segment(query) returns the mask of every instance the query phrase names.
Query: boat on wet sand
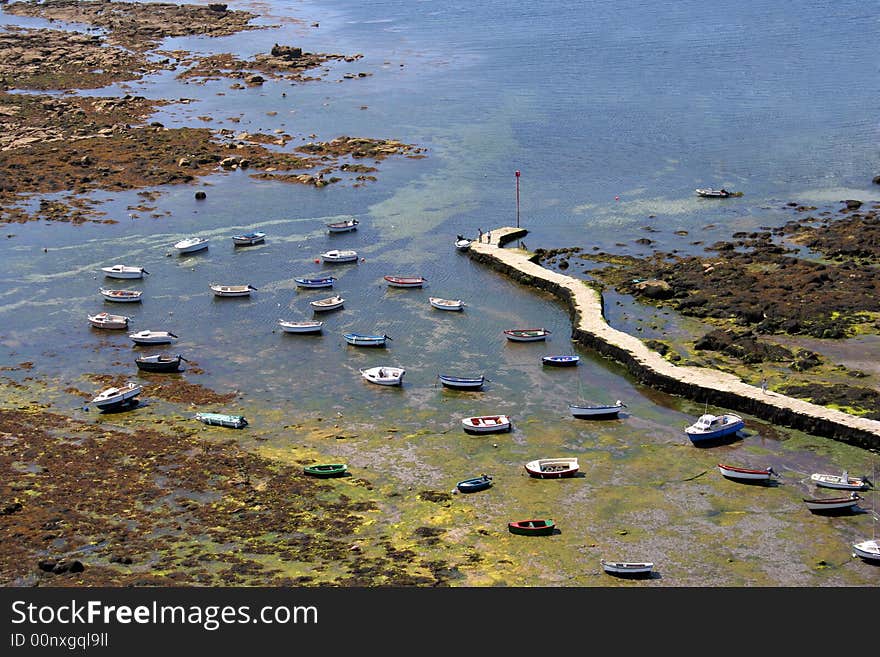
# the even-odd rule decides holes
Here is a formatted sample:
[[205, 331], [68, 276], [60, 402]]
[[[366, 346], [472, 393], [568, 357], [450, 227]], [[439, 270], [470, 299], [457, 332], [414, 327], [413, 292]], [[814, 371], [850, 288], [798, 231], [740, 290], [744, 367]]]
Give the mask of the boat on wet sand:
[[699, 417], [697, 421], [685, 428], [685, 433], [693, 443], [710, 442], [732, 437], [744, 427], [744, 420], [739, 416], [732, 414], [726, 414], [718, 416], [706, 413]]
[[722, 475], [730, 479], [748, 482], [765, 482], [769, 480], [774, 476], [780, 476], [770, 467], [760, 470], [743, 468], [719, 463], [717, 467]]
[[852, 544], [853, 555], [871, 562], [880, 563], [880, 539], [871, 539]]
[[143, 267], [135, 266], [127, 266], [118, 264], [116, 265], [100, 268], [106, 277], [118, 279], [142, 279], [145, 274], [150, 274]]
[[344, 476], [348, 472], [348, 468], [347, 464], [339, 463], [325, 463], [306, 466], [303, 469], [305, 474], [316, 477], [323, 478], [328, 478]]
[[109, 289], [101, 288], [100, 291], [101, 295], [108, 301], [117, 302], [140, 302], [142, 299], [143, 292], [138, 290], [114, 289]]
[[545, 340], [547, 336], [551, 334], [550, 330], [543, 328], [529, 328], [525, 329], [510, 329], [502, 331], [508, 340], [521, 342]]
[[310, 305], [315, 312], [321, 312], [333, 310], [341, 308], [344, 303], [344, 299], [340, 296], [336, 295], [336, 296], [326, 298], [310, 302]]
[[298, 321], [292, 322], [279, 319], [278, 322], [278, 326], [286, 333], [292, 333], [307, 334], [320, 333], [322, 330], [323, 322], [319, 321]]
[[248, 423], [244, 416], [239, 415], [214, 413], [200, 412], [195, 415], [195, 419], [209, 425], [221, 426], [231, 428], [235, 428], [239, 429], [245, 427]]
[[343, 336], [347, 343], [355, 346], [370, 347], [382, 347], [386, 346], [386, 341], [392, 339], [386, 335], [368, 335], [356, 333], [346, 333]]
[[222, 297], [237, 297], [250, 296], [251, 292], [257, 289], [249, 284], [245, 285], [224, 285], [213, 283], [209, 286], [215, 296]]
[[802, 498], [808, 509], [815, 513], [824, 513], [848, 511], [857, 506], [858, 502], [861, 498], [856, 492], [851, 492], [850, 496], [845, 497], [827, 498]]
[[178, 336], [168, 331], [161, 331], [143, 330], [135, 333], [129, 334], [129, 338], [136, 344], [168, 344], [173, 342], [178, 339]]
[[155, 354], [139, 357], [134, 360], [139, 370], [150, 372], [159, 372], [164, 373], [180, 371], [182, 361], [189, 362], [180, 355]]
[[106, 312], [102, 312], [95, 315], [88, 315], [88, 319], [91, 325], [97, 328], [106, 329], [127, 329], [131, 318], [121, 315], [110, 314]]
[[579, 470], [579, 465], [577, 457], [565, 457], [561, 458], [549, 458], [533, 460], [525, 464], [525, 469], [530, 476], [538, 478], [565, 478], [575, 476]]
[[633, 577], [638, 576], [647, 576], [651, 574], [654, 568], [654, 562], [636, 562], [614, 561], [607, 561], [601, 558], [600, 563], [606, 573], [618, 576], [629, 576]]
[[577, 418], [602, 419], [613, 418], [618, 416], [622, 408], [627, 407], [622, 401], [618, 400], [613, 405], [585, 405], [569, 404], [570, 413]]
[[491, 487], [492, 483], [492, 477], [485, 474], [482, 474], [481, 476], [461, 481], [457, 483], [456, 490], [462, 493], [469, 493], [481, 491]]
[[92, 399], [91, 403], [102, 410], [109, 410], [119, 408], [127, 404], [132, 404], [136, 403], [135, 397], [142, 391], [142, 387], [135, 383], [129, 382], [120, 387], [111, 387], [104, 390]]
[[552, 535], [556, 529], [556, 523], [551, 519], [531, 519], [529, 520], [512, 521], [508, 523], [508, 529], [510, 533], [528, 536], [545, 536]]
[[447, 388], [461, 390], [476, 390], [481, 389], [485, 381], [485, 376], [473, 377], [464, 377], [449, 375], [439, 374], [438, 378], [441, 384]]
[[405, 368], [389, 366], [380, 366], [378, 367], [368, 368], [359, 370], [363, 378], [368, 381], [379, 385], [392, 386], [397, 386], [402, 385], [402, 380], [405, 374]]
[[461, 421], [465, 432], [476, 434], [506, 432], [511, 430], [511, 418], [507, 415], [487, 415], [463, 418]]
[[867, 477], [851, 477], [847, 471], [843, 471], [842, 475], [815, 473], [811, 474], [811, 482], [820, 487], [845, 490], [866, 490], [874, 485]]

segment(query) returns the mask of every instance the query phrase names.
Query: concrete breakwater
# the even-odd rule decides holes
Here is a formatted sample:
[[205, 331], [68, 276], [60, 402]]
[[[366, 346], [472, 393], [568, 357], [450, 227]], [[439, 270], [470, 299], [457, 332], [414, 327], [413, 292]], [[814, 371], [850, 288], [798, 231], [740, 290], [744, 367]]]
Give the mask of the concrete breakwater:
[[851, 415], [843, 412], [782, 395], [748, 384], [731, 374], [717, 370], [673, 364], [648, 347], [638, 338], [609, 326], [605, 320], [602, 295], [584, 281], [548, 270], [533, 261], [533, 255], [521, 248], [503, 248], [505, 244], [523, 237], [528, 231], [519, 228], [501, 227], [492, 230], [473, 243], [468, 251], [470, 257], [525, 285], [547, 291], [567, 304], [572, 322], [572, 339], [581, 345], [622, 364], [641, 383], [661, 391], [696, 401], [741, 412], [781, 425], [867, 449], [880, 450], [880, 422]]

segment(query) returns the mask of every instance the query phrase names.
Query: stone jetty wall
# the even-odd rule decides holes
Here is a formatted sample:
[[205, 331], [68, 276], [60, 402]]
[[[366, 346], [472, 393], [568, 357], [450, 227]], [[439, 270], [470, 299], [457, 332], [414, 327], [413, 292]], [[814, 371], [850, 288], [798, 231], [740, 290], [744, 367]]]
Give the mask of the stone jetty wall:
[[620, 363], [641, 383], [661, 391], [718, 407], [722, 407], [754, 416], [770, 422], [868, 449], [880, 450], [880, 422], [855, 416], [746, 384], [737, 377], [725, 372], [704, 368], [674, 365], [646, 346], [640, 339], [611, 327], [605, 322], [602, 294], [584, 281], [546, 269], [532, 260], [532, 254], [521, 248], [501, 248], [506, 244], [524, 237], [528, 231], [519, 228], [504, 227], [494, 229], [472, 244], [468, 252], [470, 257], [529, 287], [544, 290], [554, 295], [567, 305], [572, 323], [572, 339], [581, 345]]

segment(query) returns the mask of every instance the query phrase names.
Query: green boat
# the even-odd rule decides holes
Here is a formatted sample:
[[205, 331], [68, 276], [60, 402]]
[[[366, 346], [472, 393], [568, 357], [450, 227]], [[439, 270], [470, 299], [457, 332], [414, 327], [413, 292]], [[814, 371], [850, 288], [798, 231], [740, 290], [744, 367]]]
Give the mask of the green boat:
[[335, 464], [317, 464], [305, 467], [304, 470], [305, 474], [318, 477], [334, 477], [343, 476], [348, 471], [348, 466], [345, 464], [333, 463]]
[[221, 414], [215, 413], [197, 413], [195, 419], [210, 425], [222, 426], [239, 429], [245, 427], [248, 423], [244, 416], [238, 415]]
[[541, 536], [552, 535], [556, 529], [555, 522], [550, 519], [533, 519], [531, 520], [514, 521], [508, 523], [508, 528], [511, 533], [520, 535]]

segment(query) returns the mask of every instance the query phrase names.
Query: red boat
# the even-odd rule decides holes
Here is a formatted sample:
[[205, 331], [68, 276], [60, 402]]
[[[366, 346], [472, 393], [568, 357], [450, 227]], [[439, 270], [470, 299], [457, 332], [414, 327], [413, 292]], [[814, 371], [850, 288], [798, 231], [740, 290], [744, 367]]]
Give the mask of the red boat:
[[767, 481], [773, 476], [780, 476], [771, 467], [761, 470], [748, 469], [718, 463], [718, 468], [722, 475], [728, 478], [743, 481]]
[[555, 522], [550, 519], [534, 519], [532, 520], [513, 521], [508, 523], [508, 528], [511, 533], [521, 535], [544, 536], [553, 534], [556, 528]]
[[391, 287], [398, 287], [411, 288], [422, 287], [426, 280], [424, 277], [408, 277], [390, 276], [384, 276], [384, 278]]

